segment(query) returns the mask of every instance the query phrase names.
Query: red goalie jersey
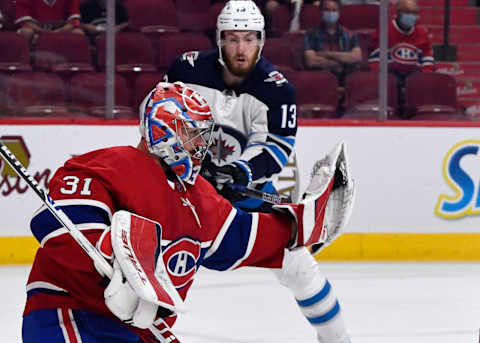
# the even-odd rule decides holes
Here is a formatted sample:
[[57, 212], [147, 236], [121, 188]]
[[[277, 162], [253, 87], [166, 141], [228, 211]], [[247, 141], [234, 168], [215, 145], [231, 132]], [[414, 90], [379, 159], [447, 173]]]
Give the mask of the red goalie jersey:
[[[432, 46], [427, 30], [422, 25], [416, 25], [407, 32], [400, 29], [397, 24], [395, 18], [389, 23], [388, 48], [388, 63], [390, 71], [395, 71], [401, 74], [406, 74], [413, 71], [434, 72], [434, 62]], [[379, 32], [377, 31], [372, 38], [371, 51], [368, 60], [372, 70], [378, 71], [380, 54], [379, 43]]]
[[[176, 179], [167, 177], [160, 165], [150, 155], [132, 147], [117, 147], [94, 151], [71, 159], [56, 172], [49, 185], [50, 195], [89, 240], [95, 244], [104, 230], [109, 227], [112, 214], [119, 210], [126, 210], [159, 222], [162, 227], [162, 255], [171, 280], [184, 299], [200, 266], [218, 270], [227, 270], [244, 266], [281, 267], [284, 249], [290, 237], [291, 220], [280, 214], [245, 213], [232, 207], [230, 203], [219, 196], [209, 183], [199, 176], [194, 186], [181, 187]], [[27, 302], [24, 315], [40, 309], [64, 308], [81, 309], [101, 314], [117, 320], [104, 305], [102, 277], [97, 273], [91, 260], [46, 208], [42, 207], [35, 214], [31, 221], [32, 233], [41, 245], [36, 255], [27, 285]], [[153, 342], [148, 331], [123, 324], [146, 342]]]

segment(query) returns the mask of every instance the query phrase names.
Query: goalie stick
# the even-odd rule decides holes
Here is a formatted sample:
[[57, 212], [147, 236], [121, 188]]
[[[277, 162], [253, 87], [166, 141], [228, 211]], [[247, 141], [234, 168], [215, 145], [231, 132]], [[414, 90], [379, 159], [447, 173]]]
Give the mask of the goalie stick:
[[240, 185], [231, 183], [227, 186], [241, 194], [250, 197], [262, 200], [262, 201], [273, 204], [288, 203], [292, 203], [292, 199], [288, 196], [283, 195], [279, 194], [273, 194], [264, 192], [254, 189], [250, 188]]
[[[73, 238], [95, 263], [100, 270], [109, 278], [111, 279], [113, 275], [113, 268], [104, 258], [100, 253], [81, 232], [64, 212], [60, 208], [51, 197], [42, 190], [37, 182], [23, 166], [16, 157], [0, 139], [0, 153], [7, 162], [12, 168], [27, 184], [39, 197], [62, 226], [66, 228]], [[170, 331], [167, 338], [161, 334], [164, 330], [160, 331], [152, 326], [150, 330], [155, 337], [162, 343], [169, 343], [175, 341], [180, 342]], [[168, 325], [166, 329], [168, 332]]]

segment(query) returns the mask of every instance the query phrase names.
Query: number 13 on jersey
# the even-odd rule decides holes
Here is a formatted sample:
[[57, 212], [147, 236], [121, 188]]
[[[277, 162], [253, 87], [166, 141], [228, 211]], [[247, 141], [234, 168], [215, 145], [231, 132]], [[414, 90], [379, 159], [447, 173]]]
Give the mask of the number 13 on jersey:
[[281, 106], [282, 110], [282, 117], [281, 128], [295, 128], [296, 126], [296, 104], [284, 104]]

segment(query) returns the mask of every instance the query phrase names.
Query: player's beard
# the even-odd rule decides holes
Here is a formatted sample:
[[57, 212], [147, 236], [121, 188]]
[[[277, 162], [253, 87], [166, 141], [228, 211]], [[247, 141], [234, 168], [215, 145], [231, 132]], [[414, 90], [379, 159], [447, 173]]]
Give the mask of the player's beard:
[[253, 55], [246, 66], [236, 66], [234, 61], [232, 61], [238, 57], [236, 56], [231, 57], [226, 54], [225, 53], [224, 49], [222, 47], [222, 55], [226, 65], [229, 71], [235, 76], [240, 77], [244, 77], [252, 70], [256, 63], [260, 48], [261, 47], [257, 47], [254, 54]]

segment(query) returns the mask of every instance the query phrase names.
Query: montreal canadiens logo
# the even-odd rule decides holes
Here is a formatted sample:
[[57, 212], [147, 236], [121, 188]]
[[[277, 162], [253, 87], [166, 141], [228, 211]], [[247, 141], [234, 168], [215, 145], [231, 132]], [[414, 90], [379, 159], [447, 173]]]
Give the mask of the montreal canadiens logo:
[[414, 46], [410, 44], [404, 43], [400, 43], [394, 47], [392, 51], [393, 59], [397, 62], [403, 64], [416, 64], [418, 61], [418, 57], [417, 48]]
[[181, 288], [183, 287], [192, 280], [197, 270], [197, 262], [200, 256], [201, 248], [200, 243], [188, 238], [182, 238], [168, 246], [163, 253], [163, 258], [173, 285], [177, 288]]

